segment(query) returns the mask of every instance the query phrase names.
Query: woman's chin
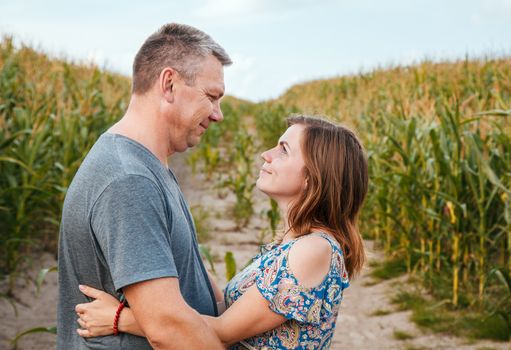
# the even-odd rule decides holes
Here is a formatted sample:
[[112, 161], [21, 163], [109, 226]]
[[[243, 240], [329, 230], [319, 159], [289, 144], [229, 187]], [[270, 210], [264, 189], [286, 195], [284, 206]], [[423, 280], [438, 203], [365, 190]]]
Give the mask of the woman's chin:
[[261, 178], [259, 177], [256, 182], [256, 186], [255, 187], [261, 192], [265, 194], [271, 198], [271, 195], [265, 190], [264, 186], [261, 182]]

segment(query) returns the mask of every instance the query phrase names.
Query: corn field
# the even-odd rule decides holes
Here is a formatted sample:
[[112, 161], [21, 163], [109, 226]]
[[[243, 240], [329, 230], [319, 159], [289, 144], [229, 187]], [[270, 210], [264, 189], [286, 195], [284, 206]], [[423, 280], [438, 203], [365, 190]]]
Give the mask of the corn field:
[[[412, 67], [395, 67], [357, 75], [296, 85], [277, 100], [257, 104], [226, 98], [222, 104], [225, 122], [212, 125], [188, 160], [193, 169], [202, 171], [222, 190], [232, 191], [237, 199], [233, 212], [239, 226], [244, 227], [253, 214], [252, 195], [257, 169], [254, 159], [260, 151], [273, 145], [285, 128], [284, 118], [291, 112], [326, 115], [355, 129], [366, 147], [370, 165], [370, 189], [361, 220], [361, 232], [379, 242], [390, 259], [402, 259], [409, 273], [420, 277], [433, 294], [456, 308], [491, 308], [498, 304], [511, 330], [511, 136], [511, 58], [466, 60], [442, 63], [425, 62]], [[14, 48], [11, 38], [4, 38], [0, 45], [0, 272], [12, 281], [18, 276], [34, 248], [55, 251], [61, 207], [67, 187], [85, 155], [100, 134], [124, 113], [129, 96], [129, 79], [90, 67], [49, 58], [27, 47]], [[278, 214], [274, 205], [266, 214], [273, 233], [277, 228]]]
[[380, 242], [388, 258], [402, 260], [408, 273], [420, 277], [434, 296], [455, 308], [478, 308], [500, 314], [511, 332], [511, 128], [511, 61], [507, 59], [466, 60], [457, 62], [435, 64], [428, 61], [413, 67], [400, 67], [354, 76], [294, 86], [279, 99], [254, 106], [249, 114], [255, 121], [259, 149], [270, 147], [284, 129], [283, 118], [291, 112], [326, 115], [357, 130], [367, 149], [370, 169], [370, 190], [361, 220], [363, 234]]
[[[309, 113], [325, 113], [346, 124], [353, 126], [363, 140], [368, 152], [370, 171], [370, 191], [361, 222], [364, 234], [380, 241], [388, 257], [403, 260], [409, 273], [420, 275], [433, 294], [450, 302], [453, 307], [481, 307], [492, 309], [494, 304], [505, 308], [499, 311], [506, 321], [511, 333], [511, 220], [511, 59], [487, 59], [471, 61], [467, 59], [459, 62], [438, 64], [426, 62], [414, 67], [402, 67], [328, 81], [319, 81], [291, 88], [277, 103], [296, 105], [301, 111]], [[443, 284], [450, 288], [439, 288]]]
[[26, 47], [14, 48], [12, 38], [4, 38], [0, 45], [0, 247], [0, 273], [10, 276], [9, 295], [15, 278], [30, 261], [26, 261], [32, 248], [41, 247], [56, 251], [60, 213], [67, 187], [87, 152], [101, 133], [124, 112], [129, 94], [129, 81], [122, 77], [103, 73], [94, 67], [83, 67], [57, 60], [53, 60]]

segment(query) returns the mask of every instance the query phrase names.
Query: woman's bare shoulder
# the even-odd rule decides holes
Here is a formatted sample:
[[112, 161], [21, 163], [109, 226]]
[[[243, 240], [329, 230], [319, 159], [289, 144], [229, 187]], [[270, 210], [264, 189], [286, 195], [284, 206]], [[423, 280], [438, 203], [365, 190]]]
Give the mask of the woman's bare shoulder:
[[304, 287], [314, 287], [320, 284], [329, 271], [331, 262], [332, 251], [332, 247], [329, 241], [323, 237], [311, 234], [297, 240], [290, 249], [288, 257], [289, 261], [289, 266], [293, 274]]

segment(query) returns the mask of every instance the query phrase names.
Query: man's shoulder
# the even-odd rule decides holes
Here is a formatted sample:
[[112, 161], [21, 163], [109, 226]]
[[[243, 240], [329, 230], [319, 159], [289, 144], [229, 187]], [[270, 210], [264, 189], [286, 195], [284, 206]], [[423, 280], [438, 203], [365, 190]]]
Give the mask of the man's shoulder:
[[105, 133], [98, 139], [89, 153], [88, 157], [101, 162], [112, 162], [123, 168], [129, 173], [130, 169], [133, 173], [137, 170], [151, 168], [161, 168], [162, 166], [158, 159], [145, 147], [134, 140], [122, 135]]
[[96, 142], [84, 160], [76, 176], [92, 176], [97, 180], [100, 178], [108, 182], [114, 181], [120, 177], [128, 175], [139, 175], [156, 181], [158, 176], [162, 174], [162, 166], [157, 159], [151, 152], [141, 145], [130, 139], [121, 135], [111, 134], [103, 134]]
[[81, 164], [72, 181], [66, 195], [67, 202], [82, 205], [87, 202], [91, 206], [106, 189], [112, 186], [127, 186], [131, 183], [161, 187], [163, 173], [162, 166], [148, 150], [140, 147], [126, 138], [111, 134], [103, 134], [95, 143]]

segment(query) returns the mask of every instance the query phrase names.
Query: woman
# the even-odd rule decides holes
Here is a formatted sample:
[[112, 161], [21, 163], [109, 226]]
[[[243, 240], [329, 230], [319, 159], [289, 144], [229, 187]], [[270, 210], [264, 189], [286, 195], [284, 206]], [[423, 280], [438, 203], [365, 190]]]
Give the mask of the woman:
[[[251, 348], [294, 349], [328, 349], [333, 335], [343, 291], [349, 284], [349, 276], [354, 276], [360, 271], [365, 259], [363, 242], [357, 228], [357, 218], [367, 191], [368, 181], [367, 163], [362, 146], [354, 134], [347, 129], [324, 120], [305, 116], [288, 117], [288, 128], [275, 147], [261, 154], [264, 161], [256, 184], [259, 189], [277, 202], [284, 221], [284, 233], [277, 241], [266, 246], [249, 265], [229, 282], [224, 293], [227, 309], [220, 317], [203, 316], [224, 343], [232, 349]], [[112, 296], [104, 293], [92, 303], [77, 305], [81, 328], [78, 333], [83, 336], [112, 334], [113, 319], [119, 302]], [[118, 331], [144, 336], [127, 307], [121, 314]], [[88, 287], [87, 292], [97, 297], [98, 291]]]

